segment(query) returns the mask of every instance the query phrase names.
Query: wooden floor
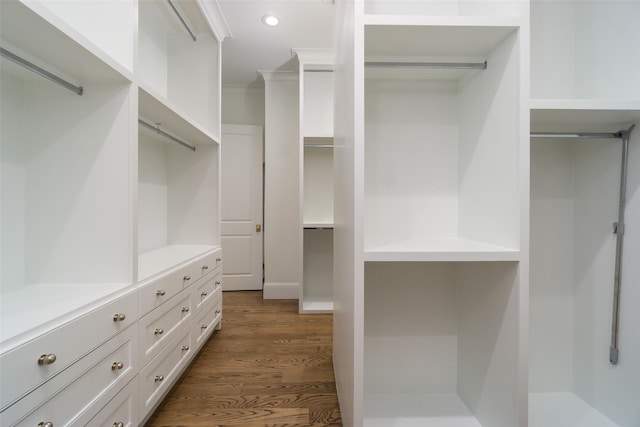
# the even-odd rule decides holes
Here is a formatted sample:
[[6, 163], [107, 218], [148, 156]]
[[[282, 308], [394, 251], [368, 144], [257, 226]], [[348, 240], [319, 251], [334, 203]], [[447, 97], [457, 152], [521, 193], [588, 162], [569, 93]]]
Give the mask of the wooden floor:
[[215, 332], [191, 365], [147, 423], [148, 427], [173, 426], [203, 426], [212, 427], [233, 426], [254, 427], [277, 426], [342, 426], [336, 394], [332, 363], [332, 318], [330, 314], [299, 315], [297, 300], [263, 300], [261, 291], [244, 292], [224, 292], [223, 297], [223, 313], [222, 330]]

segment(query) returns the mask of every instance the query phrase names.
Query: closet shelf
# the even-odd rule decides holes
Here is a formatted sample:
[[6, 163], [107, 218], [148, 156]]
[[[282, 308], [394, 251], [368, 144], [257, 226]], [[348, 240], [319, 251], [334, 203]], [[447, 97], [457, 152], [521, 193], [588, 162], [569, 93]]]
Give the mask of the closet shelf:
[[210, 144], [219, 143], [220, 138], [205, 129], [174, 106], [156, 92], [144, 85], [140, 85], [138, 93], [139, 99], [139, 114], [147, 123], [161, 123], [161, 127], [175, 135], [196, 145], [203, 144]]
[[529, 393], [529, 427], [556, 427], [579, 426], [618, 427], [619, 426], [573, 393], [565, 392], [556, 392], [552, 393]]
[[71, 320], [91, 311], [105, 302], [114, 299], [131, 291], [131, 283], [42, 283], [25, 286], [15, 291], [3, 293], [1, 301], [0, 332], [0, 354], [4, 354], [11, 349], [28, 341]]
[[531, 111], [531, 131], [547, 131], [551, 129], [558, 131], [574, 131], [578, 129], [585, 131], [601, 131], [605, 130], [616, 131], [640, 119], [640, 100], [611, 100], [589, 99], [532, 99], [530, 103]]
[[478, 241], [461, 238], [424, 238], [422, 239], [414, 239], [400, 240], [391, 242], [374, 239], [368, 239], [365, 243], [365, 261], [372, 261], [381, 262], [388, 261], [392, 262], [413, 261], [431, 262], [454, 261], [520, 261], [520, 252], [515, 249], [498, 246]]
[[[364, 26], [413, 26], [436, 27], [501, 27], [514, 29], [520, 27], [522, 23], [522, 18], [518, 16], [444, 16], [418, 15], [397, 15], [375, 14], [364, 14]], [[440, 40], [440, 42], [446, 42], [446, 40]]]

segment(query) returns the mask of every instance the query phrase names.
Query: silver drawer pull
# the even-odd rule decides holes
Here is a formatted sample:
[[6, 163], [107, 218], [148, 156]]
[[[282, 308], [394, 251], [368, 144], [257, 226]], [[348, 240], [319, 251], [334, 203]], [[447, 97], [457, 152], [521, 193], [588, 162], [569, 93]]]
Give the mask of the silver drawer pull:
[[55, 354], [44, 354], [39, 357], [38, 361], [38, 365], [42, 366], [43, 365], [49, 365], [53, 364], [56, 360], [57, 358]]
[[191, 278], [189, 275], [184, 275], [183, 278], [184, 281], [188, 281], [192, 279]]
[[182, 307], [182, 311], [183, 313], [188, 312], [189, 312], [190, 309], [187, 307]]
[[191, 348], [187, 345], [183, 345], [182, 347], [182, 351], [187, 351]]
[[202, 265], [202, 269], [205, 270], [207, 270], [209, 268], [208, 265], [204, 264], [206, 265]]
[[222, 283], [218, 280], [216, 281], [215, 282], [215, 286], [217, 287]]
[[223, 260], [219, 257], [217, 258], [216, 259], [216, 263], [222, 262], [220, 261]]
[[124, 423], [122, 422], [115, 422], [112, 427], [124, 427]]
[[157, 328], [154, 330], [154, 334], [157, 335], [159, 335], [164, 333], [164, 330], [161, 328]]
[[222, 312], [219, 310], [215, 310], [215, 314], [216, 316]]
[[164, 296], [166, 294], [165, 290], [160, 289], [156, 291], [156, 295], [159, 296]]
[[156, 381], [154, 382], [160, 382], [164, 380], [164, 379], [163, 375], [156, 375], [154, 380]]
[[205, 291], [204, 290], [201, 294], [202, 297], [204, 297], [208, 295], [209, 294]]
[[204, 324], [202, 325], [201, 326], [201, 331], [203, 329], [207, 329], [208, 325]]
[[111, 369], [114, 370], [119, 370], [123, 369], [124, 365], [124, 363], [122, 362], [115, 362], [111, 365]]
[[126, 316], [124, 313], [115, 313], [113, 319], [115, 321], [121, 321], [125, 320]]
[[51, 422], [39, 422], [37, 426], [38, 427], [54, 427], [53, 423]]

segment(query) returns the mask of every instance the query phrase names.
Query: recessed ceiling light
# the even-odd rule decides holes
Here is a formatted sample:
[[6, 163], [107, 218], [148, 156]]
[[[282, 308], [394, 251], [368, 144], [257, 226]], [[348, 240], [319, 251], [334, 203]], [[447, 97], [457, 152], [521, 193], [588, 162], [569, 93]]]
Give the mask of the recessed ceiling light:
[[271, 14], [267, 14], [262, 17], [262, 20], [266, 25], [271, 26], [277, 26], [279, 22], [278, 18]]

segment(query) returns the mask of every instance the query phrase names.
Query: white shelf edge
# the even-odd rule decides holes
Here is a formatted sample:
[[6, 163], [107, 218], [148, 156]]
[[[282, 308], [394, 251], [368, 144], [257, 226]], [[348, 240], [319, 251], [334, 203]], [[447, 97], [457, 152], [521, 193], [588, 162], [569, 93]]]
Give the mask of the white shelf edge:
[[304, 300], [302, 303], [301, 313], [305, 314], [318, 313], [316, 314], [327, 313], [332, 313], [334, 304], [333, 301], [314, 301]]
[[503, 247], [473, 240], [454, 238], [446, 239], [414, 239], [391, 242], [366, 242], [364, 253], [364, 261], [383, 262], [387, 261], [392, 262], [442, 262], [455, 261], [459, 262], [470, 261], [503, 261], [514, 262], [520, 260], [520, 251], [512, 248]]
[[159, 122], [162, 123], [162, 128], [170, 133], [183, 138], [196, 145], [203, 144], [220, 144], [220, 138], [205, 128], [200, 125], [173, 105], [169, 101], [154, 90], [141, 82], [138, 87], [139, 89], [139, 114], [151, 123]]
[[559, 99], [533, 98], [530, 101], [530, 109], [533, 110], [633, 110], [640, 110], [640, 99], [634, 100], [597, 99]]
[[334, 223], [332, 222], [307, 222], [303, 223], [303, 228], [306, 229], [333, 229], [334, 227]]
[[138, 259], [138, 278], [137, 282], [138, 286], [160, 275], [196, 258], [217, 250], [221, 247], [217, 245], [188, 245], [171, 245], [139, 254]]
[[2, 294], [2, 302], [0, 336], [0, 355], [37, 337], [48, 331], [61, 326], [89, 312], [107, 302], [137, 290], [131, 283], [118, 282], [116, 283], [44, 283], [25, 286], [18, 290]]
[[522, 18], [518, 16], [482, 16], [460, 15], [431, 16], [425, 15], [395, 15], [373, 14], [365, 14], [363, 22], [365, 26], [369, 25], [422, 26], [458, 27], [495, 27], [518, 28], [522, 26]]

